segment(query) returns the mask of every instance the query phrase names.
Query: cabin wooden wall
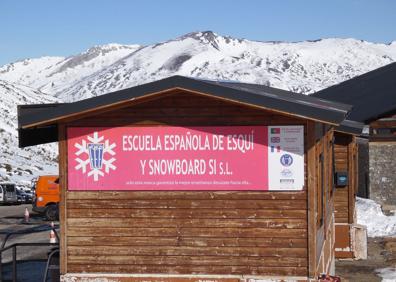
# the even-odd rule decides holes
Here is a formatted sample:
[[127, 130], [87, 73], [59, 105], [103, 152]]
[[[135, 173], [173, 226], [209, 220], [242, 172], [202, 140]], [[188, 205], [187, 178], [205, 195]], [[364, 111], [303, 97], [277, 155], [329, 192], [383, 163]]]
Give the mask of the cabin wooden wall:
[[358, 181], [358, 159], [357, 155], [358, 151], [356, 137], [352, 135], [338, 132], [336, 132], [334, 142], [334, 152], [335, 172], [340, 171], [348, 172], [348, 184], [344, 187], [335, 187], [335, 197], [334, 201], [335, 207], [335, 236], [336, 242], [335, 247], [335, 254], [337, 258], [354, 258], [354, 244], [351, 233], [352, 231], [352, 224], [356, 223], [355, 212], [355, 203]]
[[355, 137], [352, 135], [335, 132], [335, 149], [334, 147], [335, 154], [335, 171], [347, 171], [349, 180], [348, 186], [335, 188], [335, 223], [346, 223], [350, 224], [354, 223], [355, 203], [355, 197], [357, 189], [357, 145], [355, 141]]
[[[326, 240], [325, 235], [314, 241], [321, 227], [314, 226], [308, 230], [308, 210], [315, 211], [316, 205], [308, 207], [308, 189], [296, 192], [221, 192], [214, 191], [172, 192], [168, 191], [88, 192], [67, 192], [67, 152], [65, 130], [67, 126], [112, 126], [173, 125], [181, 126], [230, 125], [304, 125], [306, 156], [306, 187], [316, 183], [315, 168], [307, 167], [308, 154], [316, 158], [313, 122], [241, 105], [230, 103], [199, 95], [181, 92], [82, 119], [59, 126], [62, 139], [60, 143], [60, 172], [62, 192], [61, 209], [61, 273], [101, 272], [105, 273], [208, 274], [291, 276], [308, 276], [317, 272], [321, 251], [316, 255], [316, 247], [322, 248]], [[314, 253], [313, 261], [308, 259], [308, 253]], [[314, 174], [307, 178], [310, 169]]]
[[314, 177], [312, 177], [312, 183], [309, 188], [309, 202], [310, 208], [313, 212], [309, 214], [310, 218], [309, 228], [313, 237], [309, 242], [315, 247], [311, 247], [310, 258], [311, 267], [310, 268], [310, 277], [316, 277], [321, 273], [331, 273], [334, 269], [334, 192], [332, 188], [332, 179], [333, 171], [332, 167], [333, 153], [332, 147], [333, 133], [333, 129], [316, 122], [315, 136], [313, 140], [314, 146], [310, 151], [308, 157], [308, 169], [314, 172]]

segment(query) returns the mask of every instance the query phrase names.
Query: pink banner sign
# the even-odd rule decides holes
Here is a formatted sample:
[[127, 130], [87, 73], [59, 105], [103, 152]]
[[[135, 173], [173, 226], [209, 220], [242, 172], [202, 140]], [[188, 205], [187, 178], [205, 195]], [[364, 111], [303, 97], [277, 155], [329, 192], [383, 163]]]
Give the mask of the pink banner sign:
[[72, 127], [67, 129], [68, 145], [68, 190], [268, 190], [268, 128], [264, 126], [232, 126], [210, 127], [174, 127], [122, 127], [106, 128]]

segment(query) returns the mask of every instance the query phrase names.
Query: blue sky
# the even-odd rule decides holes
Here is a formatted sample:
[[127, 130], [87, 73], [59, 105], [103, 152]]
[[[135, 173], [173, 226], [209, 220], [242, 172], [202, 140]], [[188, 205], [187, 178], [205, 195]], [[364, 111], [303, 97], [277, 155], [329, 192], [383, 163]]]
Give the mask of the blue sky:
[[78, 0], [57, 1], [51, 0], [0, 0], [0, 65], [20, 59], [50, 55], [65, 56], [78, 53], [92, 46], [109, 43], [136, 44], [148, 44], [167, 40], [194, 31], [212, 30], [218, 34], [263, 41], [277, 40], [282, 41], [297, 41], [333, 37], [345, 38], [350, 37], [370, 41], [386, 43], [396, 40], [396, 1], [390, 0], [306, 0], [256, 0], [246, 1], [232, 0], [197, 0], [193, 1], [185, 0]]

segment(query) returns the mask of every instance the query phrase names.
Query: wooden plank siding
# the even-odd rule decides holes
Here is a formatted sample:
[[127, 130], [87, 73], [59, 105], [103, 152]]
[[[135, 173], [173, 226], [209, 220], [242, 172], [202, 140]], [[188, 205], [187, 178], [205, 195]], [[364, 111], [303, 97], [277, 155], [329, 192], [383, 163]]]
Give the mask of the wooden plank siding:
[[356, 223], [355, 212], [355, 203], [358, 181], [357, 179], [358, 175], [357, 153], [358, 155], [356, 137], [352, 135], [338, 132], [335, 132], [335, 171], [344, 171], [348, 172], [348, 184], [344, 187], [337, 187], [335, 190], [334, 206], [335, 204], [335, 234], [336, 238], [335, 251], [336, 258], [354, 258], [354, 248], [351, 233], [352, 224]]
[[164, 125], [198, 126], [247, 125], [306, 125], [307, 120], [279, 114], [252, 107], [248, 107], [234, 102], [225, 102], [219, 99], [187, 93], [179, 93], [174, 95], [170, 95], [128, 107], [126, 106], [113, 111], [110, 110], [100, 115], [94, 115], [75, 121], [68, 122], [68, 126], [124, 126], [153, 125], [157, 126]]
[[307, 136], [307, 151], [306, 158], [307, 168], [306, 173], [308, 176], [307, 182], [308, 206], [308, 219], [307, 217], [308, 225], [308, 253], [309, 251], [308, 260], [309, 265], [308, 270], [308, 277], [316, 277], [317, 270], [316, 247], [316, 235], [317, 237], [316, 218], [317, 203], [316, 200], [317, 187], [316, 185], [317, 181], [316, 172], [316, 147], [315, 126], [315, 122], [309, 122], [307, 128], [308, 133]]
[[322, 135], [317, 134], [314, 151], [311, 158], [315, 161], [311, 161], [312, 169], [315, 170], [315, 191], [313, 199], [310, 199], [314, 208], [314, 217], [313, 227], [309, 226], [315, 231], [314, 240], [311, 244], [315, 246], [314, 248], [315, 252], [311, 255], [315, 258], [315, 268], [310, 273], [310, 277], [316, 277], [321, 273], [329, 273], [334, 257], [331, 250], [334, 250], [334, 241], [331, 236], [334, 234], [334, 224], [333, 220], [334, 206], [334, 195], [332, 181], [332, 167], [333, 151], [332, 149], [333, 131], [323, 126]]
[[349, 182], [347, 186], [343, 187], [336, 188], [335, 193], [334, 206], [335, 204], [335, 223], [353, 223], [354, 201], [355, 195], [354, 197], [355, 191], [354, 186], [356, 185], [355, 181], [356, 165], [354, 165], [353, 154], [356, 154], [356, 146], [354, 140], [354, 136], [340, 133], [335, 133], [335, 146], [334, 150], [335, 152], [335, 171], [348, 171]]
[[[307, 233], [305, 192], [276, 196], [281, 193], [239, 192], [164, 192], [124, 192], [110, 193], [68, 192], [68, 246], [67, 251], [69, 267], [73, 270], [81, 264], [88, 264], [92, 269], [101, 270], [103, 265], [120, 265], [115, 268], [121, 272], [125, 269], [139, 273], [143, 269], [153, 269], [153, 273], [172, 273], [177, 274], [192, 273], [207, 265], [211, 270], [210, 274], [244, 274], [247, 267], [252, 269], [251, 274], [270, 274], [270, 269], [276, 266], [277, 276], [290, 270], [291, 275], [305, 275], [307, 266]], [[98, 207], [106, 207], [106, 213], [99, 215]], [[284, 203], [285, 209], [276, 209]], [[113, 204], [122, 201], [121, 205]], [[96, 203], [90, 207], [90, 203]]]
[[[314, 265], [308, 258], [308, 253], [317, 251], [307, 243], [315, 240], [313, 230], [308, 231], [308, 190], [292, 192], [212, 191], [153, 191], [75, 192], [67, 191], [66, 162], [66, 148], [64, 142], [60, 150], [61, 185], [62, 189], [61, 218], [62, 245], [61, 252], [61, 274], [82, 272], [105, 273], [188, 274], [208, 274], [290, 276], [308, 276], [308, 268]], [[308, 140], [312, 139], [307, 133], [307, 126], [314, 123], [303, 119], [295, 118], [189, 93], [177, 93], [140, 104], [86, 117], [80, 120], [68, 123], [67, 126], [159, 126], [163, 125], [180, 126], [267, 125], [303, 125], [305, 137], [305, 186], [314, 184], [316, 176], [307, 177], [307, 166]], [[310, 222], [314, 220], [316, 206], [309, 205], [311, 215]], [[316, 188], [309, 192], [311, 200]], [[65, 127], [60, 126], [63, 135]]]

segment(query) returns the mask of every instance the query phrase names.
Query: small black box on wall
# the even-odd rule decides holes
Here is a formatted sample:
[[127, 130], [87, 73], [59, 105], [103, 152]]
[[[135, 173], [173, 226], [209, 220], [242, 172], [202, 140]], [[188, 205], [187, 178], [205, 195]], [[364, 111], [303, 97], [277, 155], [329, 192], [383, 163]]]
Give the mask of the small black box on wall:
[[348, 185], [348, 172], [346, 171], [339, 171], [335, 173], [335, 179], [336, 187], [344, 187]]

